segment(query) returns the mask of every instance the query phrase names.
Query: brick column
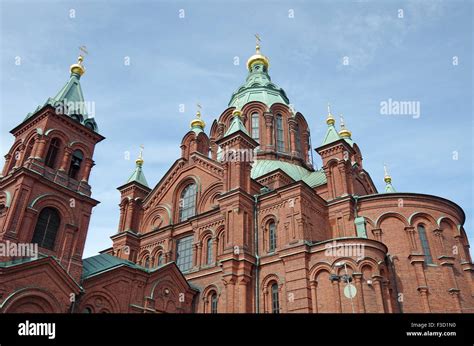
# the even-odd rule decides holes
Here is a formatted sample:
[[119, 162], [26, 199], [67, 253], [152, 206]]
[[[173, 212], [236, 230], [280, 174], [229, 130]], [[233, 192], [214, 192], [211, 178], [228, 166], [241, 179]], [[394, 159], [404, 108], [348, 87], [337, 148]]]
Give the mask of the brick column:
[[357, 290], [357, 294], [356, 294], [358, 306], [359, 308], [359, 313], [365, 313], [365, 305], [363, 293], [362, 277], [362, 273], [353, 273], [352, 275], [354, 279], [354, 283]]
[[341, 299], [340, 294], [340, 286], [339, 284], [340, 278], [339, 276], [335, 274], [331, 274], [330, 276], [330, 280], [332, 284], [333, 288], [333, 290], [336, 312], [341, 313], [342, 311]]
[[274, 149], [273, 136], [273, 120], [274, 118], [272, 113], [266, 112], [265, 111], [264, 116], [266, 129], [265, 134], [266, 132], [266, 149], [268, 150], [272, 150]]
[[72, 150], [70, 147], [66, 147], [64, 151], [63, 159], [62, 159], [59, 170], [64, 172], [67, 171], [68, 167], [68, 166], [70, 163], [71, 158], [72, 154]]
[[84, 182], [88, 182], [91, 170], [94, 164], [94, 162], [92, 159], [88, 158], [86, 158], [84, 168], [82, 180]]
[[288, 119], [288, 123], [290, 135], [290, 151], [292, 156], [296, 156], [297, 155], [296, 146], [296, 139], [297, 123], [295, 119], [291, 117]]
[[421, 302], [424, 312], [428, 313], [432, 311], [431, 310], [429, 304], [428, 296], [429, 290], [428, 288], [423, 266], [424, 262], [425, 255], [413, 253], [409, 255], [409, 259], [414, 269], [418, 285], [417, 289], [419, 293]]
[[250, 312], [247, 309], [247, 286], [250, 281], [249, 277], [243, 276], [245, 277], [240, 277], [238, 280], [239, 300], [239, 312], [244, 313]]
[[417, 250], [417, 242], [416, 240], [414, 227], [410, 227], [412, 226], [408, 227], [405, 227], [404, 229], [408, 239], [408, 241], [410, 245], [410, 252], [413, 252]]
[[372, 278], [372, 283], [375, 293], [376, 301], [379, 313], [385, 313], [384, 300], [382, 288], [382, 277], [375, 274]]
[[311, 294], [312, 308], [312, 312], [314, 313], [318, 313], [318, 309], [317, 294], [317, 281], [311, 281], [310, 284]]

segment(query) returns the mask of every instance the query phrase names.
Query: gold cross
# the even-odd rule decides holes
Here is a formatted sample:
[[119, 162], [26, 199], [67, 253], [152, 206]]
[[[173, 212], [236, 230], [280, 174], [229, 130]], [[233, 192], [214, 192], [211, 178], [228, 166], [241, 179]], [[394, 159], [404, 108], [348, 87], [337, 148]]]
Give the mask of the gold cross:
[[85, 54], [87, 55], [88, 53], [87, 49], [85, 45], [83, 45], [79, 47], [80, 52], [82, 52], [80, 53], [82, 56], [82, 53]]
[[256, 35], [255, 33], [256, 40], [256, 44], [259, 45], [261, 41], [261, 39], [258, 33]]
[[144, 146], [142, 143], [140, 146], [139, 158], [143, 158], [143, 154]]
[[200, 119], [201, 113], [201, 111], [202, 107], [198, 102], [197, 105], [197, 115]]

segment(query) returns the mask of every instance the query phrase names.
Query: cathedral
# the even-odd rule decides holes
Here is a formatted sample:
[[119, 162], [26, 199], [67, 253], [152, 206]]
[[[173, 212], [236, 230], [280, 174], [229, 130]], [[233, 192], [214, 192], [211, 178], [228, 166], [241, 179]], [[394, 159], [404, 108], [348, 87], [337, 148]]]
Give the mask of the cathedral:
[[[369, 313], [474, 313], [474, 271], [464, 224], [466, 215], [456, 203], [437, 196], [397, 191], [386, 169], [384, 190], [379, 192], [363, 165], [362, 150], [341, 117], [338, 127], [329, 107], [320, 125], [327, 128], [324, 138], [312, 138], [305, 116], [293, 108], [285, 91], [271, 80], [269, 73], [270, 64], [257, 43], [256, 52], [247, 61], [248, 73], [244, 83], [233, 92], [226, 108], [207, 130], [199, 110], [180, 144], [181, 154], [159, 181], [150, 185], [145, 176], [145, 166], [142, 150], [117, 193], [120, 216], [118, 230], [111, 231], [112, 246], [92, 257], [82, 258], [92, 210], [99, 202], [92, 197], [89, 177], [92, 171], [95, 145], [104, 139], [93, 116], [88, 115], [80, 81], [85, 71], [82, 55], [70, 68], [70, 78], [56, 96], [50, 98], [11, 130], [15, 140], [5, 159], [0, 179], [0, 311], [6, 313]], [[315, 150], [322, 160], [321, 169], [314, 169], [312, 143], [317, 143]]]

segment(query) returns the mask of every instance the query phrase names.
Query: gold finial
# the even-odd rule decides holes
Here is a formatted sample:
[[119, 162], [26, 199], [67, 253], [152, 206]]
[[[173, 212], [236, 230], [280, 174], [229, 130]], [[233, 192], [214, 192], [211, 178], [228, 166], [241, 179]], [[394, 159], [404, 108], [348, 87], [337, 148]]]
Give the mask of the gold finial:
[[256, 54], [260, 54], [260, 45], [261, 39], [258, 33], [256, 35], [255, 33], [256, 41]]
[[335, 124], [335, 120], [331, 112], [330, 105], [328, 102], [327, 106], [328, 114], [326, 119], [326, 123], [331, 126]]
[[342, 113], [340, 116], [340, 124], [341, 130], [340, 128], [339, 135], [343, 138], [351, 138], [351, 132], [347, 129], [346, 129], [343, 116], [342, 117]]
[[141, 167], [142, 166], [144, 162], [143, 155], [144, 145], [142, 145], [144, 144], [140, 145], [140, 149], [138, 157], [136, 160], [136, 164]]
[[387, 184], [391, 183], [392, 178], [391, 177], [389, 174], [387, 169], [387, 165], [385, 163], [384, 165], [384, 180]]
[[201, 112], [202, 106], [198, 103], [197, 102], [196, 107], [197, 105], [196, 118], [191, 121], [190, 125], [191, 129], [198, 127], [202, 129], [204, 129], [205, 125], [205, 123], [201, 118]]
[[85, 68], [82, 63], [84, 59], [84, 55], [88, 54], [88, 52], [85, 46], [81, 46], [79, 47], [80, 53], [77, 59], [77, 63], [70, 66], [70, 72], [73, 73], [77, 74], [80, 76], [82, 76], [85, 72]]
[[259, 62], [265, 65], [266, 69], [268, 69], [269, 65], [269, 59], [265, 56], [261, 54], [260, 49], [261, 38], [260, 38], [259, 34], [255, 34], [256, 42], [256, 53], [248, 59], [247, 64], [248, 69], [250, 70], [253, 63]]
[[235, 108], [232, 113], [233, 116], [242, 116], [242, 113], [240, 109], [240, 98], [238, 97], [237, 96], [235, 104]]

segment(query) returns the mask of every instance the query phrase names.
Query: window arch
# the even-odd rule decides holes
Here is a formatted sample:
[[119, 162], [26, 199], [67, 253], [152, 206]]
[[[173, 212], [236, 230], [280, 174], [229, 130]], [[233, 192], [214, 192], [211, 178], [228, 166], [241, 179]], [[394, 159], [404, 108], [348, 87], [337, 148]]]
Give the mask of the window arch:
[[214, 290], [211, 294], [210, 301], [210, 312], [213, 313], [217, 313], [218, 301], [218, 297], [216, 292]]
[[251, 116], [251, 132], [252, 138], [258, 142], [259, 142], [259, 114], [257, 113], [253, 113]]
[[421, 244], [423, 253], [425, 256], [425, 263], [428, 264], [433, 264], [433, 261], [427, 237], [425, 228], [423, 224], [419, 224], [417, 228], [419, 237]]
[[56, 163], [58, 156], [61, 144], [61, 142], [59, 138], [53, 138], [50, 143], [47, 154], [45, 160], [45, 165], [51, 168], [55, 168]]
[[272, 313], [278, 313], [280, 312], [279, 299], [279, 288], [277, 283], [275, 282], [271, 284], [271, 299]]
[[60, 224], [60, 217], [59, 212], [55, 209], [50, 207], [46, 207], [40, 212], [35, 228], [32, 241], [34, 243], [38, 243], [38, 246], [48, 249], [53, 250], [57, 234]]
[[82, 151], [78, 150], [75, 150], [72, 155], [71, 160], [69, 172], [69, 177], [77, 180], [83, 159], [83, 155]]
[[206, 244], [206, 264], [208, 264], [208, 265], [212, 263], [212, 239], [213, 238], [209, 237]]
[[284, 138], [283, 123], [283, 119], [281, 114], [276, 115], [276, 137], [277, 151], [282, 152], [284, 152], [285, 147], [284, 144]]
[[185, 272], [191, 269], [193, 265], [193, 237], [192, 235], [177, 240], [176, 249], [176, 264], [181, 271]]
[[269, 243], [268, 250], [270, 252], [274, 252], [276, 249], [277, 244], [276, 225], [274, 221], [273, 220], [268, 223], [268, 239]]
[[150, 260], [148, 256], [147, 256], [144, 261], [144, 267], [147, 269], [151, 268], [150, 267]]
[[191, 183], [185, 187], [181, 193], [181, 196], [179, 202], [179, 222], [184, 221], [191, 217], [195, 215], [196, 207], [196, 197], [197, 187], [195, 183]]
[[162, 253], [160, 252], [157, 256], [157, 267], [159, 267], [163, 265], [164, 263], [164, 258]]

